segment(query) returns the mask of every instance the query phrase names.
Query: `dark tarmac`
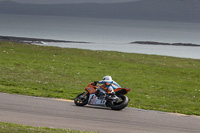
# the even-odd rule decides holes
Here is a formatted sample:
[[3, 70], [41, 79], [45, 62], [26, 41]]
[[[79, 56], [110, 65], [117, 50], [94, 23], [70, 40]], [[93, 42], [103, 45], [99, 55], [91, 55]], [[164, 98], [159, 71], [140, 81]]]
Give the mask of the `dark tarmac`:
[[19, 124], [35, 126], [43, 127], [60, 128], [67, 128], [80, 130], [85, 131], [97, 131], [103, 133], [141, 133], [200, 133], [200, 117], [174, 114], [167, 113], [163, 112], [142, 110], [137, 109], [127, 108], [121, 111], [114, 111], [104, 107], [87, 106], [81, 107], [75, 106], [73, 102], [63, 101], [51, 98], [43, 98], [27, 96], [8, 94], [4, 93], [0, 93], [0, 122], [9, 122]]

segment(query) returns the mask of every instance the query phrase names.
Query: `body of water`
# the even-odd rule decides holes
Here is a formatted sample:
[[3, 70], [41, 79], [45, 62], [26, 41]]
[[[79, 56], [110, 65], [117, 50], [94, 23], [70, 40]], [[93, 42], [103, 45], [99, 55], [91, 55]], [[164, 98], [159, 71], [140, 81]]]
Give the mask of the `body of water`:
[[200, 47], [173, 46], [164, 46], [129, 44], [130, 42], [139, 41], [152, 41], [172, 43], [191, 43], [200, 44], [200, 23], [189, 23], [169, 22], [147, 21], [125, 20], [94, 19], [86, 18], [72, 18], [66, 17], [44, 16], [36, 16], [16, 15], [12, 15], [0, 14], [0, 35], [5, 36], [29, 37], [36, 38], [54, 39], [72, 41], [80, 41], [93, 42], [89, 44], [61, 43], [49, 43], [49, 45], [74, 48], [78, 48], [98, 50], [111, 50], [125, 52], [135, 53], [154, 54], [172, 56], [179, 57], [200, 59]]
[[180, 46], [172, 46], [154, 45], [137, 44], [119, 43], [47, 43], [45, 44], [39, 44], [37, 45], [50, 46], [55, 46], [65, 48], [73, 48], [84, 49], [97, 50], [112, 51], [116, 51], [130, 53], [138, 53], [154, 55], [160, 55], [178, 57], [185, 58], [200, 59], [200, 47], [196, 47]]

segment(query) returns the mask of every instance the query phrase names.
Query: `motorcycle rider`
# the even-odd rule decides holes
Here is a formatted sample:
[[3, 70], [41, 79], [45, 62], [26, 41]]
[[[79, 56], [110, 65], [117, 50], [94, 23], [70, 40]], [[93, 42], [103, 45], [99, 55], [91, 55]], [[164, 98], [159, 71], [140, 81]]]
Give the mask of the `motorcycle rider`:
[[100, 83], [100, 84], [104, 84], [107, 88], [108, 89], [108, 93], [109, 97], [107, 98], [113, 99], [117, 99], [117, 97], [115, 95], [114, 89], [121, 88], [121, 87], [118, 83], [111, 79], [113, 78], [110, 76], [105, 76], [104, 75], [103, 80], [99, 81], [94, 81], [95, 84]]

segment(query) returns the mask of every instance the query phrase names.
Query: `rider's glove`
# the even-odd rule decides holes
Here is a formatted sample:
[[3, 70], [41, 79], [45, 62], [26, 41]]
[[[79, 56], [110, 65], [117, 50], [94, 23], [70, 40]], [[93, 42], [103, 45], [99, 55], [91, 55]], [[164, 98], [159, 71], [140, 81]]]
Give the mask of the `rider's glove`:
[[94, 81], [94, 84], [97, 85], [98, 81]]
[[98, 82], [99, 81], [95, 81], [91, 84], [95, 86], [96, 86]]

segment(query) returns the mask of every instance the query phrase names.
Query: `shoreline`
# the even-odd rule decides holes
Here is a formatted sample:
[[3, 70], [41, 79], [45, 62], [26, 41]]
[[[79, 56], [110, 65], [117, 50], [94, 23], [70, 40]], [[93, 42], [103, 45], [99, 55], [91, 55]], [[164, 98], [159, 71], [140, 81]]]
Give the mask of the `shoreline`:
[[[92, 42], [76, 41], [68, 41], [64, 40], [48, 39], [34, 38], [28, 37], [24, 37], [8, 36], [0, 36], [0, 41], [4, 41], [20, 43], [29, 44], [45, 44], [49, 42], [62, 43], [92, 43]], [[155, 45], [172, 46], [183, 46], [196, 47], [200, 47], [200, 44], [186, 43], [168, 43], [152, 41], [136, 41], [128, 43], [130, 44], [134, 44], [151, 45]]]
[[74, 41], [59, 40], [49, 39], [34, 38], [24, 37], [7, 36], [6, 36], [0, 36], [0, 41], [16, 42], [17, 43], [33, 44], [37, 43], [38, 44], [46, 44], [44, 43], [49, 42], [64, 43], [92, 43], [90, 42]]
[[136, 41], [134, 42], [129, 43], [132, 44], [136, 44], [151, 45], [163, 45], [170, 46], [168, 45], [173, 46], [187, 46], [196, 47], [200, 47], [200, 44], [186, 43], [167, 43], [161, 42], [147, 41]]

